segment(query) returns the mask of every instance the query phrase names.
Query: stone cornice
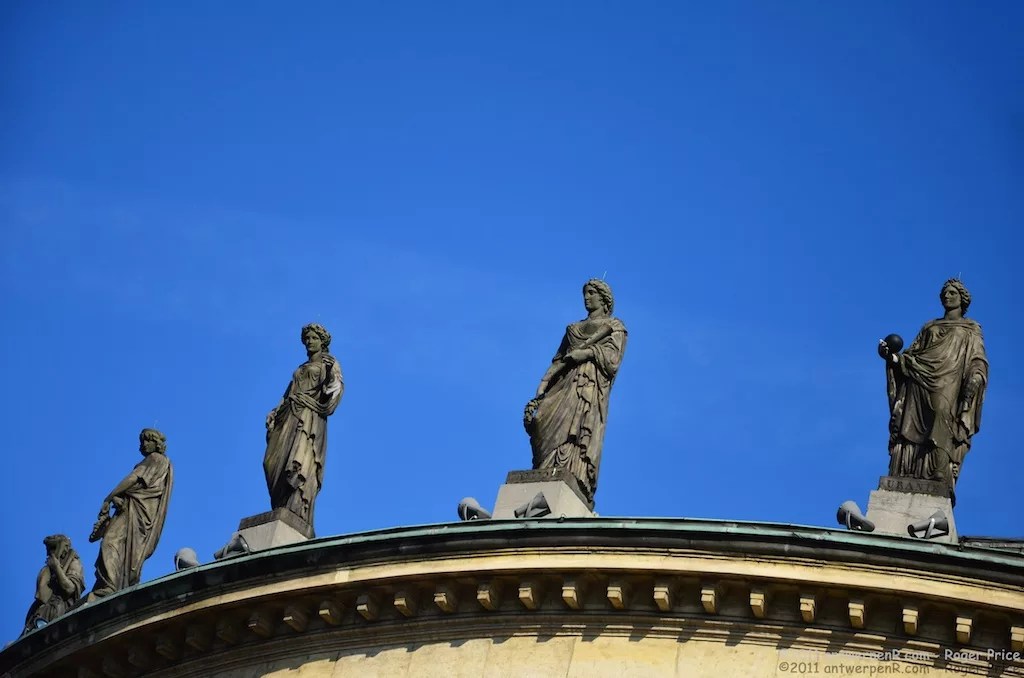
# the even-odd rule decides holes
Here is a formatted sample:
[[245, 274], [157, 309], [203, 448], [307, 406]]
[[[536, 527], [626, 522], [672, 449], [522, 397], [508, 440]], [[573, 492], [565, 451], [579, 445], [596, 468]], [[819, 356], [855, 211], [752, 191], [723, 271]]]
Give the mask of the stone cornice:
[[[794, 648], [826, 649], [839, 643], [865, 651], [965, 647], [1024, 650], [1024, 558], [1011, 554], [819, 528], [715, 521], [598, 518], [577, 520], [488, 521], [388, 530], [320, 540], [205, 565], [143, 584], [75, 611], [10, 646], [0, 656], [0, 671], [18, 670], [18, 675], [67, 675], [71, 668], [100, 676], [166, 675], [189, 676], [244, 666], [255, 646], [262, 658], [300, 656], [328, 643], [334, 648], [443, 637], [455, 639], [507, 634], [621, 633], [708, 640], [742, 632], [744, 643], [772, 643]], [[991, 672], [993, 665], [962, 661], [957, 670]], [[1019, 666], [1008, 665], [1005, 675], [1024, 675]]]

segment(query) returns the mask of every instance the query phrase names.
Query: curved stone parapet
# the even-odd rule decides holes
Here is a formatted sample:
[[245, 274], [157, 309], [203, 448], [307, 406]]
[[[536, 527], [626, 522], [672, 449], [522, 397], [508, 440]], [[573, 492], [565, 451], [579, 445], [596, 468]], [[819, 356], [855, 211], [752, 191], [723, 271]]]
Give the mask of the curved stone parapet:
[[993, 550], [810, 527], [718, 521], [594, 518], [571, 520], [492, 520], [387, 530], [321, 539], [200, 566], [142, 584], [78, 609], [17, 641], [0, 654], [0, 672], [17, 676], [371, 676], [731, 676], [836, 675], [873, 674], [1024, 676], [1024, 625], [1024, 556]]

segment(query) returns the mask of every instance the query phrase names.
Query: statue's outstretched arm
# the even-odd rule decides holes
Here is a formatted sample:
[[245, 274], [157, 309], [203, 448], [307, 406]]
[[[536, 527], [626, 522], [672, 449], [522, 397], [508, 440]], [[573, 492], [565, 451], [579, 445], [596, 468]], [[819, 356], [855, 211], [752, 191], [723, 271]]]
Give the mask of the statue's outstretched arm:
[[122, 495], [142, 481], [137, 473], [133, 471], [118, 484], [105, 498], [99, 514], [101, 516], [108, 514], [111, 502], [120, 503], [119, 501], [115, 502], [115, 500], [119, 500]]
[[553, 362], [545, 373], [541, 380], [536, 393], [536, 398], [541, 398], [545, 394], [549, 387], [551, 381], [566, 367], [565, 363], [560, 360], [557, 362]]
[[569, 341], [567, 336], [563, 336], [558, 349], [552, 359], [552, 363], [546, 371], [539, 384], [535, 398], [540, 398], [545, 394], [548, 389], [550, 384], [567, 366], [564, 360], [567, 354], [569, 345]]

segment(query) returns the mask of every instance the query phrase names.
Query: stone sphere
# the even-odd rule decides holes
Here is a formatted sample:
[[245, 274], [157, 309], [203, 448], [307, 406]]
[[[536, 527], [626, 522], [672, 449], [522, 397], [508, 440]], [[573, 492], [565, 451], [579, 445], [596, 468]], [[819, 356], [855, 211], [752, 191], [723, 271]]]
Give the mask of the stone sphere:
[[900, 335], [894, 333], [887, 336], [883, 340], [892, 353], [898, 353], [903, 349], [904, 341]]

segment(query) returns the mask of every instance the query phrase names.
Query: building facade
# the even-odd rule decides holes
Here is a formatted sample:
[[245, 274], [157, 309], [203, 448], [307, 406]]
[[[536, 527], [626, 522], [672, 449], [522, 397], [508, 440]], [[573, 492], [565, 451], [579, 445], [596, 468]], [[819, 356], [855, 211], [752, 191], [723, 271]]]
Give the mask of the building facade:
[[943, 544], [881, 535], [790, 525], [701, 520], [588, 518], [584, 519], [490, 520], [394, 529], [309, 541], [191, 568], [126, 590], [75, 610], [0, 652], [0, 674], [14, 676], [309, 677], [318, 676], [660, 676], [765, 678], [794, 675], [1024, 676], [1024, 554], [984, 545]]

